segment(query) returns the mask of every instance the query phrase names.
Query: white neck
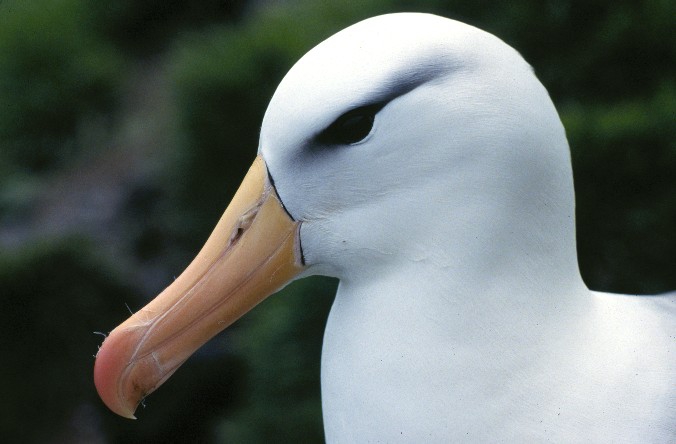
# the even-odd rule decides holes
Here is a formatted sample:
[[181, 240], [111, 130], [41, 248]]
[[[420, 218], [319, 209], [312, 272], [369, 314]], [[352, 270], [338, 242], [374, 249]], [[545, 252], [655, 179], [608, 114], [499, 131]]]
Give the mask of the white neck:
[[[553, 224], [541, 219], [557, 216], [539, 210], [540, 220], [531, 215], [527, 223], [497, 217], [491, 228], [467, 225], [465, 231], [442, 224], [434, 234], [411, 242], [417, 247], [398, 251], [375, 251], [384, 266], [356, 268], [341, 283], [326, 329], [322, 362], [322, 392], [328, 442], [335, 438], [366, 442], [365, 430], [374, 430], [371, 438], [385, 440], [430, 438], [429, 442], [466, 439], [487, 440], [506, 437], [573, 441], [581, 437], [603, 440], [641, 438], [637, 424], [666, 416], [651, 413], [669, 391], [662, 380], [643, 379], [641, 384], [632, 376], [655, 366], [675, 366], [653, 341], [658, 337], [669, 341], [653, 312], [622, 304], [618, 297], [606, 299], [587, 290], [577, 269], [572, 215]], [[626, 325], [653, 332], [642, 337]], [[632, 389], [615, 390], [631, 379]], [[644, 350], [639, 362], [630, 350]], [[579, 429], [560, 428], [560, 420]], [[631, 404], [621, 397], [629, 392]], [[657, 437], [666, 434], [655, 426]], [[547, 244], [552, 238], [564, 241]]]

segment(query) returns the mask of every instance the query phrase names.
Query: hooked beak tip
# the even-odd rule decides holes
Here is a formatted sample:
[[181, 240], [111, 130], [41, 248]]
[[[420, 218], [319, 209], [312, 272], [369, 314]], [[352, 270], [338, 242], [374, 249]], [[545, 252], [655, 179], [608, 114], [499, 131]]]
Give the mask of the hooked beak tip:
[[94, 380], [97, 391], [102, 400], [107, 407], [120, 416], [130, 419], [136, 419], [134, 414], [136, 407], [142, 400], [143, 396], [135, 396], [134, 390], [129, 396], [125, 396], [121, 386], [123, 380], [119, 376], [124, 374], [129, 361], [126, 359], [120, 359], [116, 354], [116, 350], [125, 350], [119, 346], [120, 339], [125, 338], [113, 333], [104, 341], [97, 354], [94, 369]]

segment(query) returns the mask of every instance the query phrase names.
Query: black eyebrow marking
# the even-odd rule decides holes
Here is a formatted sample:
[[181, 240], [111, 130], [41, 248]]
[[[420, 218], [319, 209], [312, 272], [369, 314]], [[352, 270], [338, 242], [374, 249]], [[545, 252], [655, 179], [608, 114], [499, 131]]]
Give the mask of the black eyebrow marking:
[[403, 96], [434, 79], [442, 75], [447, 68], [441, 63], [431, 63], [419, 63], [409, 68], [396, 71], [385, 80], [369, 94], [348, 108], [314, 136], [312, 140], [321, 142], [317, 145], [321, 147], [326, 145], [322, 141], [323, 136], [335, 123], [346, 115], [361, 109], [372, 109], [376, 114], [393, 100]]
[[377, 88], [367, 101], [372, 103], [379, 102], [387, 103], [410, 92], [434, 79], [439, 77], [449, 70], [448, 64], [441, 57], [429, 60], [422, 59], [422, 61], [408, 65], [404, 68], [396, 70], [382, 82], [381, 86]]

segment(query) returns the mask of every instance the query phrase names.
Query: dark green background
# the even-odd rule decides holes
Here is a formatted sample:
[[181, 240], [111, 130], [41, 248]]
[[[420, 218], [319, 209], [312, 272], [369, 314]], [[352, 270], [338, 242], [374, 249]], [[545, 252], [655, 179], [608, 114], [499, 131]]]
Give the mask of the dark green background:
[[0, 326], [0, 438], [5, 442], [321, 442], [322, 434], [319, 395], [319, 361], [323, 326], [337, 283], [318, 278], [300, 282], [271, 298], [196, 354], [161, 390], [150, 396], [135, 422], [113, 416], [99, 401], [92, 383], [93, 357], [102, 338], [93, 331], [108, 331], [140, 307], [177, 276], [204, 242], [255, 155], [261, 119], [276, 85], [295, 60], [318, 42], [357, 20], [382, 13], [400, 11], [428, 11], [465, 21], [498, 35], [521, 52], [533, 66], [558, 107], [571, 144], [577, 196], [578, 246], [583, 277], [592, 289], [622, 292], [656, 292], [676, 289], [676, 83], [674, 73], [676, 4], [670, 0], [466, 1], [365, 0], [326, 2], [311, 1], [5, 0], [0, 2]]

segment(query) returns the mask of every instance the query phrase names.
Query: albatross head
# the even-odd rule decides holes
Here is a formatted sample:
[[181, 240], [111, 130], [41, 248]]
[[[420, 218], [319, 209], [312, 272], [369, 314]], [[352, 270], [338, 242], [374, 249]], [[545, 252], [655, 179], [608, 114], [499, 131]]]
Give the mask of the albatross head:
[[371, 275], [379, 268], [424, 256], [455, 267], [484, 253], [488, 243], [502, 243], [492, 250], [522, 252], [532, 240], [542, 246], [540, 234], [554, 231], [567, 240], [564, 252], [557, 238], [555, 255], [566, 255], [565, 261], [575, 263], [573, 184], [566, 135], [552, 102], [531, 68], [516, 51], [491, 34], [453, 20], [425, 14], [394, 14], [369, 19], [343, 30], [311, 50], [291, 69], [274, 94], [263, 121], [259, 148], [287, 211], [301, 222], [301, 239], [306, 260], [315, 272], [353, 280], [361, 272]]
[[100, 348], [95, 367], [95, 382], [102, 399], [114, 412], [130, 418], [142, 398], [157, 388], [201, 345], [270, 294], [296, 278], [314, 273], [339, 277], [344, 284], [357, 286], [411, 269], [443, 273], [446, 288], [468, 287], [474, 273], [490, 271], [495, 280], [525, 268], [544, 275], [552, 268], [577, 270], [574, 237], [572, 176], [565, 134], [548, 94], [519, 54], [494, 36], [459, 22], [424, 14], [395, 14], [371, 18], [341, 31], [311, 50], [291, 69], [274, 94], [263, 121], [258, 156], [241, 187], [202, 251], [185, 272], [152, 302], [114, 330]]

